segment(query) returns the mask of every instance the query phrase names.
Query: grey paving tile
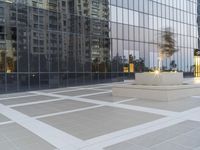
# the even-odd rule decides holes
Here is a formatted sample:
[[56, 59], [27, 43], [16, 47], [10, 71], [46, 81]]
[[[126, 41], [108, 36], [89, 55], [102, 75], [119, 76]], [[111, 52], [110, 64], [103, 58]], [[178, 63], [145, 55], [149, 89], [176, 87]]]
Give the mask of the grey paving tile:
[[172, 143], [174, 143], [188, 147], [191, 147], [189, 148], [194, 149], [200, 147], [200, 129], [195, 129], [188, 133], [183, 135], [181, 135], [170, 141]]
[[3, 98], [15, 97], [20, 96], [26, 96], [31, 95], [29, 96], [34, 95], [35, 95], [35, 94], [27, 92], [19, 92], [21, 93], [16, 93], [4, 94], [0, 94], [0, 99]]
[[55, 147], [51, 145], [39, 137], [35, 135], [26, 129], [22, 127], [17, 124], [13, 123], [13, 124], [4, 125], [0, 126], [0, 137], [3, 136], [4, 138], [4, 140], [0, 141], [0, 149], [5, 150], [55, 150]]
[[86, 89], [84, 90], [80, 90], [68, 92], [64, 92], [58, 93], [56, 94], [63, 95], [72, 96], [76, 96], [88, 94], [97, 93], [102, 91], [94, 90], [90, 89], [92, 90], [89, 89]]
[[[112, 146], [110, 146], [110, 149], [113, 150], [111, 149], [118, 146], [116, 145], [122, 145], [125, 147], [130, 147], [130, 145], [135, 145], [140, 146], [144, 148], [144, 147], [151, 150], [193, 150], [193, 149], [198, 147], [199, 140], [200, 138], [199, 134], [200, 130], [200, 122], [189, 121], [185, 121], [185, 122], [180, 123], [163, 129], [141, 136], [128, 140]], [[191, 145], [196, 143], [195, 147], [191, 147], [195, 145]], [[193, 143], [190, 142], [193, 141]]]
[[66, 132], [84, 140], [92, 138], [106, 134], [123, 129], [134, 126], [138, 125], [161, 118], [162, 116], [146, 113], [136, 111], [132, 111], [123, 109], [108, 107], [99, 107], [101, 108], [97, 108], [78, 112], [50, 117], [40, 119], [40, 120]]
[[112, 102], [116, 102], [128, 99], [129, 98], [124, 97], [120, 97], [112, 96], [112, 93], [108, 93], [104, 94], [100, 94], [91, 96], [88, 96], [84, 97], [84, 98], [96, 100], [105, 101]]
[[0, 122], [5, 122], [11, 120], [9, 119], [3, 115], [1, 113], [0, 115]]
[[[106, 85], [104, 84], [90, 84], [92, 85], [88, 85], [78, 86], [81, 88], [96, 88], [101, 87]], [[109, 85], [108, 83], [107, 85]]]
[[140, 99], [132, 101], [126, 102], [124, 103], [130, 105], [134, 105], [138, 106], [154, 108], [167, 110], [179, 112], [185, 111], [193, 108], [198, 107], [200, 106], [200, 99], [189, 97], [191, 98], [187, 98], [174, 101], [167, 102], [163, 102], [148, 100], [144, 100]]
[[97, 87], [96, 89], [109, 90], [113, 89], [112, 88], [112, 86], [106, 86], [108, 87], [103, 86], [105, 87]]
[[[141, 145], [149, 148], [150, 147], [174, 138], [179, 136], [180, 135], [187, 133], [195, 129], [198, 129], [200, 127], [200, 123], [198, 122], [193, 122], [192, 120], [190, 124], [190, 121], [185, 121], [187, 122], [180, 123], [163, 129], [147, 134], [133, 139], [128, 141], [128, 142], [138, 144], [136, 145]], [[193, 124], [197, 123], [196, 124], [196, 125]], [[191, 124], [191, 126], [188, 125]]]
[[5, 142], [0, 142], [0, 148], [3, 150], [18, 150], [16, 146], [14, 144], [7, 141], [6, 142], [4, 141]]
[[60, 112], [64, 111], [77, 109], [92, 106], [94, 106], [94, 104], [87, 103], [83, 102], [81, 102], [70, 100], [60, 100], [62, 101], [57, 101], [44, 103], [31, 105], [15, 107], [12, 108], [23, 113], [30, 116], [36, 116], [43, 115], [47, 114]]
[[51, 145], [44, 141], [35, 137], [28, 137], [24, 139], [21, 139], [13, 141], [13, 142], [19, 150], [55, 150], [55, 148]]
[[0, 143], [3, 143], [7, 141], [7, 139], [1, 132], [0, 134]]
[[184, 122], [177, 124], [179, 125], [193, 129], [199, 129], [200, 127], [200, 122], [194, 121], [184, 121]]
[[150, 148], [150, 150], [193, 150], [193, 149], [179, 145], [173, 143], [167, 142], [165, 143], [163, 143]]
[[41, 92], [50, 93], [55, 92], [66, 91], [78, 89], [80, 87], [64, 87], [66, 88], [61, 88], [49, 89], [41, 90]]
[[106, 150], [150, 150], [144, 147], [129, 143], [124, 142], [122, 143], [116, 144], [116, 145], [105, 148], [103, 149]]
[[1, 104], [8, 105], [12, 105], [26, 103], [33, 102], [42, 101], [54, 99], [57, 99], [58, 97], [47, 96], [39, 95], [38, 96], [34, 96], [19, 98], [12, 99], [8, 99], [0, 101]]

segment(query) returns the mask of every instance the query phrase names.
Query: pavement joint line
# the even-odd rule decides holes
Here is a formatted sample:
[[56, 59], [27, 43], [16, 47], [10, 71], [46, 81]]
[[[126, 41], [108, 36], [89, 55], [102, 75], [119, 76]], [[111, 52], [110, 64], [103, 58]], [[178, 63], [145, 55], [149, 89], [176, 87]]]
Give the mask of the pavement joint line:
[[[111, 83], [109, 83], [105, 84], [107, 83], [103, 84], [98, 84], [98, 86], [94, 86], [93, 88], [97, 88], [106, 87], [112, 86], [120, 83], [118, 82], [119, 83], [113, 82]], [[87, 86], [83, 86], [85, 87], [88, 88], [86, 87], [91, 87], [93, 85], [89, 85]]]
[[82, 98], [81, 97], [93, 96], [95, 95], [104, 94], [111, 93], [112, 91], [111, 90], [109, 91], [100, 92], [96, 93], [87, 94], [75, 96], [72, 97]]
[[28, 130], [46, 141], [58, 149], [65, 147], [65, 150], [78, 150], [83, 143], [83, 140], [77, 138], [67, 133], [62, 131], [43, 122], [30, 117], [22, 113], [12, 109], [4, 105], [0, 104], [0, 113]]
[[4, 122], [0, 122], [0, 126], [3, 125], [14, 123], [16, 122], [12, 121], [6, 121]]
[[[80, 144], [81, 146], [82, 147], [78, 146], [78, 149], [74, 149], [74, 147], [66, 144], [67, 145], [60, 146], [56, 148], [59, 150], [103, 150], [103, 148], [119, 143], [130, 139], [133, 139], [129, 137], [136, 137], [149, 133], [154, 132], [152, 130], [160, 125], [158, 122], [155, 126], [153, 125], [148, 128], [143, 129], [145, 130], [136, 131], [128, 132], [129, 127], [125, 129], [119, 130], [115, 132], [90, 139], [84, 142], [81, 140]], [[161, 119], [169, 119], [169, 121], [165, 121], [168, 123], [167, 126], [171, 126], [171, 121], [175, 124], [188, 120], [193, 120], [191, 117], [200, 113], [200, 107], [198, 107], [182, 112], [173, 112], [169, 111], [169, 113], [173, 113], [175, 114], [166, 115], [167, 117]], [[90, 100], [88, 99], [83, 98], [79, 97], [58, 95], [53, 97], [61, 97], [57, 99], [66, 99], [66, 98], [72, 100], [84, 102]], [[110, 104], [114, 104], [110, 107], [115, 107], [119, 104], [121, 106], [120, 102], [113, 102], [115, 103], [106, 102], [105, 105], [99, 105], [95, 107], [109, 106]], [[35, 95], [28, 95], [31, 96], [44, 95], [48, 94], [48, 93], [36, 92]], [[127, 129], [127, 133], [115, 136], [114, 134], [122, 132], [126, 130]], [[38, 119], [36, 118], [40, 116], [37, 116], [33, 118], [29, 117], [29, 119]], [[0, 103], [0, 108], [3, 106], [7, 108], [9, 106], [5, 106], [1, 104]], [[93, 100], [96, 102], [101, 102], [103, 101]], [[16, 121], [6, 121], [12, 123]], [[157, 109], [152, 109], [152, 111], [159, 110]], [[161, 125], [166, 125], [166, 123], [162, 123]], [[142, 109], [145, 108], [149, 108], [147, 107], [141, 107]], [[140, 110], [138, 111], [142, 112], [146, 111]], [[140, 125], [142, 126], [146, 124], [146, 123], [142, 124]], [[132, 130], [134, 128], [138, 126], [136, 126], [135, 127], [131, 127]], [[74, 110], [71, 111], [78, 111], [78, 109]], [[3, 110], [1, 109], [0, 109], [0, 113]], [[155, 129], [155, 131], [159, 130], [160, 129]], [[84, 109], [85, 108], [79, 108], [81, 109], [79, 110]], [[53, 94], [55, 93], [50, 93], [50, 95]], [[165, 128], [166, 127], [162, 127], [161, 129]], [[61, 113], [65, 113], [63, 112], [58, 112]], [[97, 143], [92, 143], [92, 142], [96, 142]], [[46, 115], [50, 115], [52, 114], [48, 114]], [[3, 122], [1, 123], [5, 123], [7, 122]], [[108, 106], [107, 103], [109, 103], [109, 104]], [[33, 93], [35, 93], [34, 92], [30, 92]], [[67, 112], [70, 113], [70, 111]], [[122, 100], [125, 101], [127, 100]]]
[[137, 98], [129, 98], [131, 99], [127, 99], [120, 101], [114, 102], [115, 104], [119, 104], [131, 101], [137, 100]]
[[[75, 87], [65, 87], [61, 88], [49, 89], [40, 90], [39, 91], [49, 93], [57, 92], [60, 91], [69, 90], [78, 89]], [[38, 90], [32, 90], [34, 91], [38, 91]], [[33, 91], [28, 91], [31, 92]]]
[[199, 99], [200, 97], [200, 96], [193, 96], [191, 97]]
[[200, 119], [199, 118], [197, 119], [193, 116], [194, 117], [187, 119], [193, 121], [200, 122]]
[[[96, 90], [109, 91], [109, 88], [108, 90], [106, 89], [97, 89], [99, 88], [108, 87], [112, 87], [113, 85], [117, 85], [122, 82], [116, 82], [118, 83], [104, 84], [99, 84], [100, 86], [91, 87], [91, 85], [86, 86], [82, 87], [68, 87], [64, 89], [66, 90], [63, 90], [64, 88], [60, 91], [61, 90], [58, 90], [50, 92], [50, 93], [55, 94], [65, 92], [71, 92], [80, 90], [89, 89]], [[27, 93], [33, 93], [38, 95], [37, 91], [30, 91]], [[48, 92], [48, 88], [47, 90], [40, 90], [40, 92]], [[68, 88], [70, 89], [72, 90], [68, 90]], [[90, 88], [87, 88], [88, 87]]]
[[[88, 85], [78, 86], [82, 88], [92, 87], [93, 85], [92, 83], [91, 85]], [[99, 87], [107, 85], [105, 84], [97, 84], [95, 85], [99, 85], [94, 87]]]
[[126, 85], [131, 84], [133, 83], [131, 83], [117, 82], [112, 82], [112, 83], [98, 84], [99, 86], [90, 87], [93, 85], [84, 86], [83, 88], [87, 87], [86, 88], [88, 87], [95, 88], [111, 87], [115, 85], [122, 84], [128, 84]]
[[34, 95], [33, 93], [29, 95], [17, 96], [12, 96], [14, 97], [10, 96], [12, 97], [0, 98], [0, 102], [1, 101], [9, 99], [13, 99], [24, 98], [29, 97], [36, 96], [38, 95]]
[[105, 85], [97, 87], [92, 87], [95, 89], [97, 89], [107, 87], [111, 87], [115, 85], [116, 84], [113, 84], [109, 85]]
[[199, 117], [200, 111], [200, 107], [196, 107], [196, 108], [191, 109], [187, 111], [182, 112], [182, 114], [186, 116], [188, 119], [189, 120], [196, 121], [200, 122], [200, 115]]
[[[47, 100], [43, 101], [33, 102], [21, 104], [20, 103], [19, 106], [31, 105], [34, 104], [38, 104], [48, 102], [60, 100], [62, 100], [66, 98], [61, 98], [59, 99], [49, 100], [45, 101]], [[84, 95], [74, 96], [75, 97], [80, 97], [91, 96], [100, 94], [111, 93], [111, 90], [106, 90], [108, 91], [104, 91], [97, 93], [88, 94]], [[136, 100], [136, 98], [129, 98], [131, 99], [127, 99], [120, 101], [116, 102], [112, 102], [118, 104], [131, 101]], [[14, 107], [18, 106], [19, 105], [18, 104], [14, 105], [6, 105], [10, 107]], [[58, 92], [52, 92], [52, 94], [58, 94], [61, 92], [56, 93]], [[65, 92], [70, 92], [68, 91], [67, 91]]]
[[[178, 120], [180, 120], [180, 122], [182, 122], [188, 120], [189, 120], [188, 117], [188, 115], [190, 115], [196, 111], [200, 110], [198, 109], [200, 108], [194, 108], [196, 109], [191, 109], [187, 111], [183, 112], [175, 112], [175, 114], [171, 115], [173, 116], [169, 115], [170, 117], [168, 118], [173, 118], [171, 119], [175, 118], [174, 121], [178, 121], [178, 122], [173, 124], [177, 124], [179, 122]], [[92, 148], [92, 145], [88, 145], [90, 146], [85, 149], [84, 147], [83, 150], [89, 150], [91, 147], [91, 150], [94, 148], [94, 149], [99, 148], [99, 144], [101, 145], [102, 142], [103, 144], [106, 140], [105, 141], [98, 143]], [[117, 137], [115, 138], [111, 138], [110, 142], [111, 140], [111, 142], [114, 141], [118, 140], [118, 142], [115, 142], [111, 144], [112, 143], [107, 143], [107, 147], [108, 146], [119, 143], [119, 141], [121, 138], [120, 136], [120, 139], [117, 139]], [[124, 135], [124, 138], [128, 139], [126, 138], [131, 139], [127, 137], [129, 136], [128, 135]], [[85, 99], [81, 98], [81, 102], [82, 100], [84, 101], [88, 99]], [[141, 109], [138, 111], [144, 112], [145, 112], [145, 111]], [[176, 116], [180, 116], [178, 117], [176, 119]], [[75, 100], [77, 100], [76, 97]], [[79, 99], [78, 102], [80, 99], [79, 97]], [[171, 122], [170, 120], [169, 122]], [[146, 134], [145, 132], [144, 134]], [[107, 141], [109, 141], [108, 139]]]
[[[95, 86], [91, 87], [93, 86], [89, 86], [79, 87], [82, 88], [88, 88], [97, 89], [105, 87], [111, 87], [115, 85], [118, 85], [120, 83], [113, 83], [109, 84], [103, 84], [99, 86]], [[104, 90], [105, 90], [105, 89], [104, 88]]]
[[81, 108], [72, 110], [64, 111], [55, 113], [45, 114], [47, 115], [42, 115], [34, 117], [32, 118], [39, 119], [49, 117], [55, 116], [59, 115], [72, 113], [82, 111], [93, 109], [105, 106], [103, 105], [95, 105], [97, 106], [93, 106]]
[[87, 140], [83, 143], [86, 145], [82, 146], [81, 150], [95, 149], [96, 147], [100, 148], [104, 149], [103, 148], [117, 144], [143, 135], [157, 131], [171, 126], [185, 121], [187, 120], [184, 118], [179, 118], [178, 116], [176, 117], [166, 117], [150, 122], [145, 123], [140, 125], [124, 129], [105, 135], [104, 135]]
[[130, 110], [138, 111], [143, 112], [154, 114], [156, 114], [166, 116], [174, 116], [178, 114], [178, 112], [177, 112], [166, 110], [159, 109], [146, 107], [137, 106], [125, 104], [115, 104], [111, 105], [113, 104], [108, 104], [108, 106], [119, 108]]
[[103, 91], [108, 91], [106, 90], [101, 89], [87, 88], [76, 88], [78, 89], [66, 90], [68, 89], [60, 91], [52, 92], [50, 93], [57, 94], [67, 92], [73, 92], [81, 90], [90, 90]]
[[104, 84], [99, 85], [101, 86], [92, 86], [94, 87], [90, 86], [85, 86], [81, 88], [89, 88], [87, 87], [91, 88], [95, 88], [93, 89], [106, 87], [111, 87], [115, 85], [117, 85], [121, 83], [123, 82], [121, 82], [119, 83], [112, 83], [108, 84], [110, 83]]
[[[173, 116], [167, 117], [157, 120], [147, 123], [134, 127], [129, 128], [121, 130], [105, 135], [91, 139], [85, 141], [86, 146], [85, 147], [94, 145], [96, 148], [97, 144], [99, 148], [103, 148], [126, 141], [136, 137], [162, 129], [166, 128], [179, 123], [183, 122], [187, 120], [190, 120], [191, 115], [197, 112], [200, 112], [200, 107], [197, 108], [194, 108], [183, 112], [179, 112], [177, 115]], [[148, 127], [150, 128], [156, 128], [157, 125], [157, 129], [150, 132], [144, 132], [144, 131], [149, 128], [146, 128], [145, 125], [152, 124], [154, 124], [154, 122], [159, 122], [154, 125]], [[139, 135], [134, 135], [134, 134], [134, 130], [139, 133]], [[166, 121], [160, 123], [160, 120], [164, 119], [163, 120], [167, 119], [166, 120]], [[162, 128], [163, 124], [168, 126], [165, 126], [163, 127]], [[130, 134], [133, 134], [132, 136], [128, 135]], [[144, 133], [145, 134], [141, 134], [143, 131]], [[103, 146], [101, 144], [104, 143]], [[83, 148], [83, 150], [87, 150], [85, 149]], [[111, 141], [110, 143], [108, 142]], [[94, 148], [93, 146], [92, 148]], [[168, 125], [167, 124], [168, 122]], [[139, 129], [140, 128], [142, 129]], [[113, 142], [114, 141], [116, 142]]]
[[[177, 138], [177, 136], [175, 136], [171, 138], [161, 142], [154, 145], [153, 145], [153, 147], [156, 146], [160, 145], [164, 143], [169, 142]], [[187, 131], [178, 135], [179, 136], [183, 136], [188, 134], [196, 130], [196, 128], [194, 129], [189, 130], [191, 131]], [[185, 148], [191, 150], [191, 147], [182, 145], [183, 144], [173, 143], [172, 141], [172, 143], [177, 145], [180, 146], [185, 149]], [[151, 149], [152, 147], [152, 146], [150, 147]], [[195, 148], [195, 150], [196, 150], [196, 149]]]
[[56, 99], [44, 100], [33, 102], [27, 102], [18, 104], [6, 105], [7, 106], [11, 108], [16, 107], [25, 106], [38, 104], [42, 104], [52, 102], [66, 100], [66, 98], [58, 98]]
[[64, 97], [67, 99], [83, 102], [95, 104], [99, 105], [103, 105], [111, 107], [119, 108], [129, 110], [144, 112], [148, 113], [161, 115], [166, 116], [173, 116], [177, 115], [178, 112], [176, 112], [165, 110], [158, 109], [145, 107], [129, 105], [125, 104], [117, 104], [110, 102], [101, 101], [92, 99], [83, 98], [79, 97], [65, 96], [55, 94], [51, 94], [47, 93], [37, 92], [38, 94], [45, 95], [61, 97], [61, 98]]

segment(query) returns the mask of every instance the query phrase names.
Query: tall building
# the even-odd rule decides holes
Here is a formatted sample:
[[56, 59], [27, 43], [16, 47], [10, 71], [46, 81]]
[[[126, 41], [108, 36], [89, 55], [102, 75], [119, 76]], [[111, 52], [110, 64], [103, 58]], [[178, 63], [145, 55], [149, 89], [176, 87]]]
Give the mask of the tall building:
[[[76, 63], [79, 62], [81, 64], [77, 65], [77, 69], [80, 69], [81, 71], [88, 72], [99, 72], [99, 64], [101, 65], [105, 65], [106, 61], [109, 60], [110, 56], [110, 48], [109, 43], [110, 45], [109, 32], [109, 9], [108, 2], [107, 0], [103, 1], [95, 0], [69, 0], [70, 24], [70, 32], [75, 33], [77, 34], [75, 36], [79, 35], [78, 41], [75, 40], [74, 34], [72, 35], [70, 39], [70, 43], [74, 43], [74, 44], [70, 44], [70, 46], [75, 46], [70, 48], [71, 53], [75, 53], [76, 51], [76, 59], [77, 57]], [[106, 67], [102, 67], [101, 71], [105, 72]], [[82, 65], [84, 65], [83, 68], [78, 68]]]
[[158, 58], [159, 52], [158, 45], [160, 41], [160, 35], [165, 28], [171, 28], [175, 35], [176, 45], [177, 52], [169, 59], [163, 60], [163, 68], [170, 69], [170, 62], [174, 60], [177, 65], [178, 70], [187, 73], [192, 72], [191, 66], [194, 66], [194, 49], [198, 49], [198, 29], [197, 12], [198, 0], [0, 0], [0, 93], [44, 88], [62, 87], [80, 84], [88, 84], [100, 82], [111, 81], [114, 79], [133, 78], [134, 71], [141, 71], [154, 68], [158, 66]]

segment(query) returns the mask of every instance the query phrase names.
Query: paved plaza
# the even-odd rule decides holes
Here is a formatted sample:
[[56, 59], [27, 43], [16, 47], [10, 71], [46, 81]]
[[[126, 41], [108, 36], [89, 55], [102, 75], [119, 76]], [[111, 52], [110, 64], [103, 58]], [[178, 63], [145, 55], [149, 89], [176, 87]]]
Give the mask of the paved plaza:
[[[0, 95], [0, 150], [200, 150], [200, 97], [195, 95], [189, 98], [179, 100], [171, 102], [160, 102], [141, 99], [121, 97], [112, 97], [112, 86], [116, 84], [130, 84], [130, 82], [119, 82], [117, 83], [109, 83], [93, 85], [44, 90], [10, 94], [4, 95]], [[191, 79], [184, 81], [191, 82]]]

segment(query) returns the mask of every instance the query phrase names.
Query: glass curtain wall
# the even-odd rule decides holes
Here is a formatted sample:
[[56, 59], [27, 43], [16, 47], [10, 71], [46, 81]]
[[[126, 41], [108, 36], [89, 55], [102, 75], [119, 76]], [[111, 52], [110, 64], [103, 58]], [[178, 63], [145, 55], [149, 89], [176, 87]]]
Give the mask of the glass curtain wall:
[[197, 0], [27, 0], [0, 0], [0, 93], [47, 88], [52, 88], [114, 81], [118, 81], [125, 78], [133, 78], [135, 72], [148, 70], [158, 66], [158, 47], [160, 32], [166, 28], [171, 28], [175, 34], [177, 53], [169, 59], [163, 61], [164, 68], [169, 70], [171, 61], [174, 60], [177, 65], [179, 71], [191, 72], [191, 67], [194, 63], [193, 56], [194, 49], [198, 47], [197, 5]]
[[[129, 58], [143, 59], [146, 67], [152, 69], [158, 66], [158, 45], [160, 41], [161, 31], [165, 30], [166, 28], [170, 28], [175, 35], [176, 49], [179, 51], [173, 55], [170, 59], [163, 60], [163, 68], [167, 70], [170, 68], [170, 62], [174, 60], [177, 65], [179, 71], [187, 72], [191, 72], [191, 69], [194, 63], [193, 57], [194, 49], [198, 47], [198, 39], [197, 16], [197, 0], [111, 0], [110, 7], [111, 15], [110, 19], [111, 29], [112, 57], [113, 58], [117, 56], [123, 58], [123, 65], [126, 65], [126, 63], [130, 62]], [[120, 71], [120, 68], [117, 69]]]

